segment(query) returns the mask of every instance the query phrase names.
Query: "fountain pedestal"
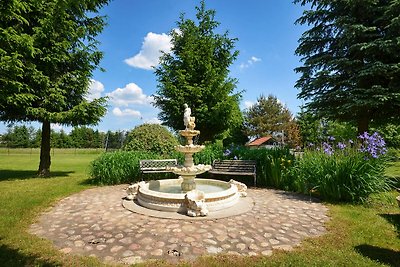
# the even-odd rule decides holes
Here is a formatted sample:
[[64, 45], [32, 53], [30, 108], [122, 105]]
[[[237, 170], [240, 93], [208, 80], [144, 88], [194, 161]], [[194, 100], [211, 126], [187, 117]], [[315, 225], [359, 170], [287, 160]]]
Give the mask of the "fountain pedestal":
[[183, 192], [187, 192], [196, 189], [196, 184], [194, 180], [196, 176], [197, 175], [187, 175], [185, 176], [181, 176], [183, 180], [183, 182], [181, 184], [181, 188]]
[[[181, 187], [183, 192], [187, 192], [196, 189], [196, 185], [195, 181], [196, 175], [203, 173], [211, 169], [211, 165], [194, 165], [193, 158], [193, 154], [199, 152], [206, 147], [202, 145], [193, 145], [193, 137], [194, 137], [200, 134], [200, 131], [188, 128], [190, 129], [178, 131], [182, 136], [186, 138], [186, 145], [182, 146], [183, 145], [176, 146], [175, 149], [180, 152], [184, 153], [185, 159], [183, 166], [177, 167], [173, 167], [167, 168], [172, 172], [179, 175], [183, 180]], [[192, 116], [190, 121], [194, 123], [195, 120]]]

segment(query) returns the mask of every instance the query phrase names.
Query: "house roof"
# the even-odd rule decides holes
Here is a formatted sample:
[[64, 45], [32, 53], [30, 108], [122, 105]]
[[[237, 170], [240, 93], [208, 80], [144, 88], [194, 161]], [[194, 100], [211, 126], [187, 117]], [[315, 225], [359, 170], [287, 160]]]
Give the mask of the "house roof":
[[272, 136], [267, 136], [263, 137], [256, 139], [251, 142], [246, 145], [248, 146], [259, 146], [271, 139], [272, 139]]

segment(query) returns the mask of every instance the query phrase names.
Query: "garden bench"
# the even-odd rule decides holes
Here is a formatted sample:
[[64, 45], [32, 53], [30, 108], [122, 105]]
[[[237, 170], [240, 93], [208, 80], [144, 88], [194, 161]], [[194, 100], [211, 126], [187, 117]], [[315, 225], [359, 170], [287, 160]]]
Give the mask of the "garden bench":
[[164, 159], [162, 160], [140, 160], [139, 164], [141, 176], [141, 177], [143, 181], [143, 174], [154, 173], [167, 173], [172, 171], [167, 170], [167, 167], [170, 167], [177, 166], [177, 159]]
[[256, 161], [252, 160], [214, 160], [212, 165], [212, 169], [209, 172], [211, 176], [216, 175], [232, 175], [249, 176], [253, 176], [254, 182], [254, 186], [256, 186]]

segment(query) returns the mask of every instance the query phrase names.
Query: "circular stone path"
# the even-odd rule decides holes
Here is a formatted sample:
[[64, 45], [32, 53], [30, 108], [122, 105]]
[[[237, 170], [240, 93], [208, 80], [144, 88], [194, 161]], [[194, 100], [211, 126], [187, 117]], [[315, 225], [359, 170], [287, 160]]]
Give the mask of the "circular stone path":
[[174, 262], [181, 259], [190, 260], [204, 254], [227, 253], [241, 255], [271, 255], [273, 249], [289, 250], [293, 247], [299, 245], [303, 238], [320, 235], [325, 232], [324, 223], [329, 219], [326, 214], [327, 208], [313, 199], [305, 196], [281, 191], [265, 189], [248, 189], [248, 196], [255, 200], [252, 210], [237, 216], [218, 219], [192, 220], [165, 219], [148, 216], [131, 212], [122, 206], [122, 198], [126, 195], [124, 190], [127, 186], [119, 185], [86, 190], [63, 199], [48, 211], [41, 215], [37, 222], [31, 226], [30, 232], [44, 238], [51, 240], [58, 249], [63, 252], [89, 256], [96, 256], [106, 262], [133, 264], [149, 259], [163, 259]]

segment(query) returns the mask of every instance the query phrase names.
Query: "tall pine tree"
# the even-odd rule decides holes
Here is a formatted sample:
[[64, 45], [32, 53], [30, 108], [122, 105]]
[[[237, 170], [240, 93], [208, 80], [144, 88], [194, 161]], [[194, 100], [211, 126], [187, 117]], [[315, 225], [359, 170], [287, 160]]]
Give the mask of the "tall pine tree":
[[309, 25], [310, 29], [304, 32], [300, 39], [296, 54], [302, 57], [303, 66], [296, 68], [297, 72], [302, 75], [295, 85], [300, 90], [299, 97], [307, 101], [306, 108], [320, 117], [353, 122], [358, 126], [358, 133], [367, 131], [371, 122], [380, 123], [400, 120], [400, 0], [339, 0], [335, 1], [321, 0], [294, 0], [302, 5], [310, 5], [311, 9], [304, 12], [296, 23]]

